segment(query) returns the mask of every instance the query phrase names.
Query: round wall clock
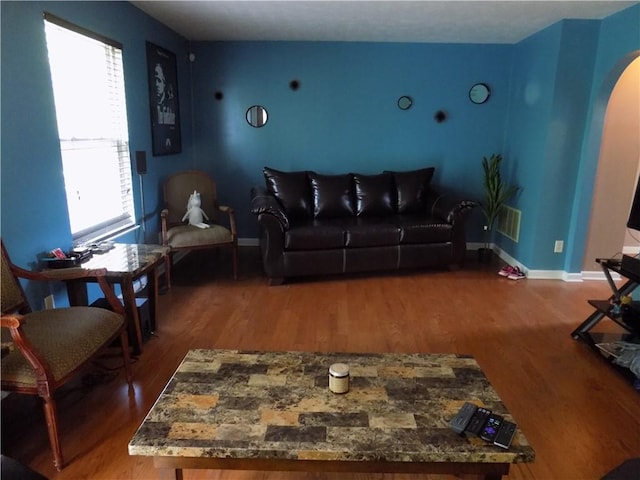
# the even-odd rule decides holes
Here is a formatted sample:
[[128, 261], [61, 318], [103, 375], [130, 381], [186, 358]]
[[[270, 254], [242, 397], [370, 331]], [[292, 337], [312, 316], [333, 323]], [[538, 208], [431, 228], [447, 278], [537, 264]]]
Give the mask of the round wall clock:
[[489, 88], [487, 84], [481, 83], [477, 83], [471, 87], [469, 93], [469, 97], [472, 102], [476, 104], [480, 104], [485, 103], [488, 99], [491, 93]]

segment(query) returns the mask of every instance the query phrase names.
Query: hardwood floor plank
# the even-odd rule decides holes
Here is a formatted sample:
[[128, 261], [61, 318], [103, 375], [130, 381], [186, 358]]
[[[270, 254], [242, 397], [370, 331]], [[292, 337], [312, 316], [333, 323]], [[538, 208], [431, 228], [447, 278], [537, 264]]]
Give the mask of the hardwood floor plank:
[[[2, 401], [2, 451], [52, 479], [157, 479], [151, 459], [128, 456], [128, 442], [189, 348], [376, 352], [468, 353], [475, 357], [538, 454], [534, 464], [512, 466], [510, 478], [518, 480], [543, 479], [598, 479], [628, 458], [640, 456], [640, 396], [626, 380], [589, 349], [569, 336], [572, 330], [592, 312], [587, 299], [609, 297], [607, 282], [570, 283], [550, 280], [513, 281], [496, 275], [499, 265], [478, 265], [473, 257], [460, 271], [425, 271], [319, 278], [269, 287], [260, 270], [258, 249], [241, 247], [240, 280], [232, 281], [228, 255], [193, 252], [173, 269], [173, 288], [159, 299], [157, 335], [146, 342], [144, 352], [133, 365], [135, 394], [129, 395], [122, 375], [89, 386], [75, 381], [57, 395], [62, 447], [69, 464], [61, 473], [53, 467], [41, 406], [36, 399], [12, 394]], [[314, 473], [186, 471], [184, 479], [247, 480], [403, 480], [448, 479], [452, 477], [378, 474], [347, 475]]]

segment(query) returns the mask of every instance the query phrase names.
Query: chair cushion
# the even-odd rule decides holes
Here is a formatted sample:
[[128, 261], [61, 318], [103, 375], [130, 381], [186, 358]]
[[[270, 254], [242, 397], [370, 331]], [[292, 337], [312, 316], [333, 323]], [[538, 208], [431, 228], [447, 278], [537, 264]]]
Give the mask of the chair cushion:
[[311, 184], [314, 214], [314, 218], [333, 218], [354, 215], [352, 187], [352, 174], [334, 175], [323, 175], [312, 172], [308, 173]]
[[378, 216], [393, 215], [395, 212], [395, 190], [393, 181], [393, 177], [389, 172], [376, 175], [369, 175], [353, 174], [355, 187], [356, 209], [357, 216]]
[[312, 206], [311, 191], [306, 171], [289, 172], [283, 172], [268, 167], [264, 167], [263, 172], [265, 179], [267, 190], [274, 195], [281, 205], [288, 217], [293, 218], [310, 217], [312, 210]]
[[[25, 316], [24, 332], [33, 345], [48, 362], [56, 381], [61, 379], [83, 364], [115, 336], [124, 323], [124, 318], [116, 313], [100, 308], [78, 306], [74, 307], [47, 310], [30, 313]], [[1, 361], [2, 387], [10, 390], [19, 387], [36, 388], [36, 377], [32, 368], [16, 347]], [[2, 328], [3, 340], [9, 335], [8, 329]]]
[[167, 232], [167, 242], [170, 247], [175, 248], [185, 248], [190, 247], [232, 243], [232, 235], [230, 230], [220, 225], [211, 224], [209, 228], [202, 229], [191, 225], [181, 225], [170, 228]]
[[397, 202], [396, 207], [398, 213], [415, 213], [424, 211], [426, 191], [433, 176], [435, 168], [430, 166], [429, 168], [400, 172], [390, 172], [393, 176], [396, 188], [397, 196]]

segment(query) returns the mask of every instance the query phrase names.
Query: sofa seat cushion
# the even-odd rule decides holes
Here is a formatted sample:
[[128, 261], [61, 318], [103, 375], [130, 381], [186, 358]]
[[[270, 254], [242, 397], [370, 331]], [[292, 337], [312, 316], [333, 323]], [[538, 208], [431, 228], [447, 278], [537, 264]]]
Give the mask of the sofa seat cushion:
[[291, 226], [289, 230], [285, 231], [285, 235], [284, 244], [285, 250], [309, 250], [326, 249], [343, 248], [345, 243], [345, 232], [343, 227], [335, 221], [318, 219], [314, 219], [307, 222], [298, 223]]
[[452, 232], [453, 226], [435, 218], [426, 217], [422, 214], [408, 215], [399, 215], [395, 217], [396, 224], [400, 230], [400, 244], [435, 243], [444, 243], [452, 241]]
[[400, 238], [400, 231], [399, 226], [393, 223], [393, 216], [388, 217], [360, 217], [349, 219], [341, 219], [340, 221], [345, 231], [345, 246], [350, 248], [398, 245]]

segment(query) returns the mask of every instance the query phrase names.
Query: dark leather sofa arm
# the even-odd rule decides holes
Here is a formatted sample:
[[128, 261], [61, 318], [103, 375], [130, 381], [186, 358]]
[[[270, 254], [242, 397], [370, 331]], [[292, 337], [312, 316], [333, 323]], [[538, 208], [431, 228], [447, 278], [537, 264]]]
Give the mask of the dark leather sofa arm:
[[472, 209], [479, 205], [476, 201], [465, 200], [451, 194], [442, 194], [434, 190], [430, 190], [427, 195], [426, 202], [427, 208], [434, 217], [440, 218], [451, 224], [455, 224], [457, 221], [461, 221], [465, 219]]
[[288, 230], [290, 225], [289, 220], [285, 212], [282, 208], [280, 204], [274, 196], [268, 192], [267, 188], [260, 186], [256, 186], [251, 189], [251, 213], [259, 217], [262, 214], [269, 214], [274, 216], [280, 224], [283, 230]]

